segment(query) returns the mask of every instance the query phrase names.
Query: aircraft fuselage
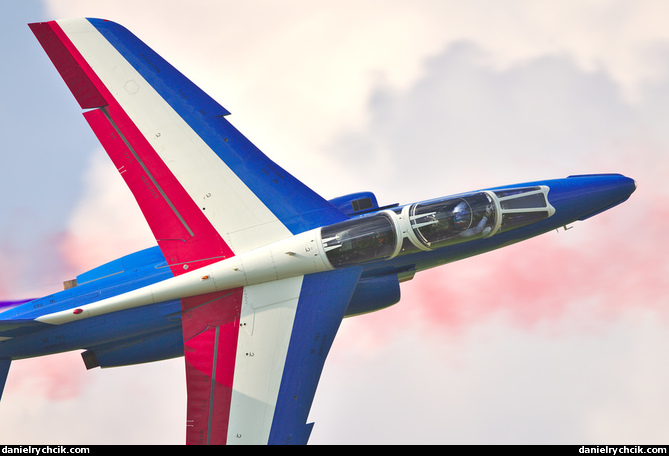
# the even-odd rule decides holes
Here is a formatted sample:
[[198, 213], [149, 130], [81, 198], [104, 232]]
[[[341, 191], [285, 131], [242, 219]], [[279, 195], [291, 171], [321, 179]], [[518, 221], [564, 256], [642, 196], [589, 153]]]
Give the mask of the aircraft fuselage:
[[359, 267], [363, 269], [360, 282], [347, 312], [349, 316], [385, 308], [399, 300], [399, 283], [412, 277], [417, 272], [512, 244], [589, 217], [625, 201], [637, 187], [633, 180], [619, 174], [580, 176], [487, 189], [413, 204], [383, 208], [373, 207], [346, 221], [308, 231], [177, 276], [173, 275], [157, 246], [116, 260], [79, 276], [77, 286], [28, 302], [3, 313], [4, 319], [16, 320], [16, 329], [0, 343], [0, 358], [18, 359], [80, 349], [88, 350], [83, 354], [87, 367], [107, 367], [160, 360], [183, 355], [180, 299], [340, 268]]

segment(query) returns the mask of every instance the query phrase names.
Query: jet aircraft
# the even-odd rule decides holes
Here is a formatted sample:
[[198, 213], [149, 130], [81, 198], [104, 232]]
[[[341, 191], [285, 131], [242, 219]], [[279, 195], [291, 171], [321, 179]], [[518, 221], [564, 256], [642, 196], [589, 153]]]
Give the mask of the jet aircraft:
[[420, 271], [500, 248], [588, 218], [625, 201], [636, 189], [636, 181], [618, 174], [583, 175], [482, 189], [408, 204], [380, 206], [373, 192], [363, 191], [326, 201], [261, 152], [226, 119], [230, 113], [123, 26], [103, 19], [74, 19], [28, 24], [83, 110], [83, 115], [133, 195], [155, 238], [157, 245], [117, 259], [66, 281], [64, 289], [28, 302], [6, 304], [0, 316], [0, 393], [12, 361], [80, 349], [86, 369], [131, 365], [184, 356], [187, 386], [186, 444], [306, 444], [312, 428], [308, 415], [326, 357], [343, 318], [380, 310], [400, 301], [400, 283], [411, 279]]

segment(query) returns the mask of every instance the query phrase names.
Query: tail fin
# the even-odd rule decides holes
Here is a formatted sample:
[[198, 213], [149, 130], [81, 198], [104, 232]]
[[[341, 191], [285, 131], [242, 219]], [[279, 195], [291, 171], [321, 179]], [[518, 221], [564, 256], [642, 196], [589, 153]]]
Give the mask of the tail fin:
[[84, 115], [134, 195], [163, 253], [175, 274], [219, 260], [313, 228], [345, 219], [345, 215], [273, 162], [236, 130], [224, 117], [230, 113], [125, 28], [115, 23], [98, 19], [75, 19], [31, 24], [31, 28], [83, 109], [92, 109]]

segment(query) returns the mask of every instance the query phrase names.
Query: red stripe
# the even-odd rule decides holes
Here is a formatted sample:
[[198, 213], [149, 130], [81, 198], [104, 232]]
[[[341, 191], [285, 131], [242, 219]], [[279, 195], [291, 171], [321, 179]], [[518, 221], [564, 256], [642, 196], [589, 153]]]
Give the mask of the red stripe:
[[225, 444], [227, 437], [237, 343], [243, 292], [243, 287], [234, 290], [182, 299], [183, 315], [182, 319], [188, 398], [186, 444]]
[[[175, 275], [192, 270], [235, 255], [194, 202], [123, 111], [113, 103], [109, 108], [108, 114], [101, 110], [90, 111], [83, 114], [134, 196], [162, 252]], [[137, 161], [135, 154], [141, 156], [144, 167]], [[110, 122], [108, 115], [112, 118], [116, 127]], [[119, 135], [117, 128], [123, 133], [123, 137]]]
[[79, 63], [81, 60], [76, 59], [71, 48], [67, 46], [63, 38], [69, 42], [62, 30], [55, 22], [48, 22], [28, 24], [29, 26], [81, 107], [87, 109], [103, 106], [107, 103], [105, 99]]
[[[85, 60], [57, 23], [53, 21], [45, 24], [51, 28], [50, 40], [55, 36], [71, 57], [79, 71], [85, 76], [82, 86], [72, 85], [73, 93], [83, 90], [90, 92], [90, 86], [94, 87], [98, 95], [97, 99], [103, 99], [109, 104], [104, 109], [86, 112], [85, 117], [132, 192], [160, 247], [162, 252], [175, 275], [204, 266], [235, 255], [134, 123]], [[68, 62], [68, 68], [73, 68], [72, 62]]]

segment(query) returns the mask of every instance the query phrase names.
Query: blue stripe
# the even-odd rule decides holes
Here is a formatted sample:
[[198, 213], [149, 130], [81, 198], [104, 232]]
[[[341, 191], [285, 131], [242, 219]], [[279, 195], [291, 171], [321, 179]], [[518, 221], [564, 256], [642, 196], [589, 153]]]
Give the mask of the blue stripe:
[[293, 234], [347, 219], [344, 214], [268, 158], [224, 118], [229, 112], [125, 28], [116, 23], [99, 19], [88, 19], [96, 28], [117, 50], [152, 86], [183, 119]]
[[349, 268], [305, 276], [295, 318], [271, 430], [270, 431], [269, 444], [306, 444], [310, 434], [312, 425], [306, 423], [321, 373], [328, 353], [360, 276], [361, 268]]

